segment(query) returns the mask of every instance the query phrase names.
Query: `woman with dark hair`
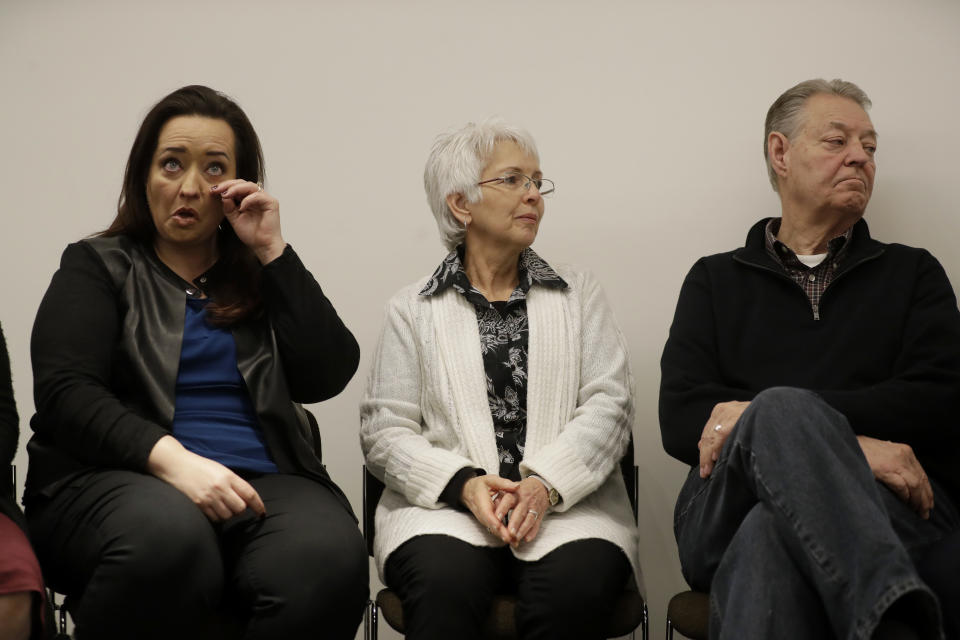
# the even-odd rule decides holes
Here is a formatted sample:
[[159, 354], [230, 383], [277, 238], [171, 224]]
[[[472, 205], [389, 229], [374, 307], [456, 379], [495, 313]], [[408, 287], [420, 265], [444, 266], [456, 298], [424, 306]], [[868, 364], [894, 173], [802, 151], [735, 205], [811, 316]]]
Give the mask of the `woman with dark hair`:
[[32, 342], [36, 407], [25, 498], [26, 514], [40, 560], [51, 585], [68, 596], [78, 638], [210, 638], [222, 633], [224, 619], [238, 621], [244, 638], [304, 637], [309, 632], [328, 638], [353, 638], [368, 594], [367, 557], [350, 505], [321, 464], [318, 426], [300, 404], [318, 402], [338, 394], [354, 374], [360, 357], [357, 343], [298, 256], [281, 236], [278, 201], [262, 189], [263, 165], [258, 137], [241, 109], [230, 99], [206, 87], [189, 85], [163, 98], [146, 116], [130, 153], [116, 219], [103, 234], [68, 246], [37, 314]]

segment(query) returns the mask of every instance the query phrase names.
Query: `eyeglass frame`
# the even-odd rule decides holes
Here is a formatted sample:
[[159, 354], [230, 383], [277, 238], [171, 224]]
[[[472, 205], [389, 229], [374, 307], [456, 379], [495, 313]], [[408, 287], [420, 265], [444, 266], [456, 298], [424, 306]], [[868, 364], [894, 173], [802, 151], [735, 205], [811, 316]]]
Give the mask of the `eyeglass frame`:
[[[524, 178], [526, 181], [522, 188], [523, 193], [529, 190], [531, 184], [535, 184], [539, 181], [541, 183], [549, 183], [550, 187], [547, 191], [542, 191], [540, 186], [537, 187], [538, 193], [543, 197], [551, 194], [555, 192], [556, 186], [554, 181], [543, 177], [536, 179], [530, 177], [518, 171], [509, 171], [497, 177], [482, 181], [477, 183], [476, 186], [480, 186], [498, 181], [503, 185], [507, 176], [518, 176]], [[510, 189], [510, 185], [505, 185]]]

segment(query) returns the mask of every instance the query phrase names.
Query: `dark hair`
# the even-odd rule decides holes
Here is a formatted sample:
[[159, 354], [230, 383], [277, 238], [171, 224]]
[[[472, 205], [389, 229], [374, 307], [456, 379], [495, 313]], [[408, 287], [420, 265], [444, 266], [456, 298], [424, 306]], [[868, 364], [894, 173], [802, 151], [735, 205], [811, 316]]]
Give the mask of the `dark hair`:
[[[152, 247], [157, 232], [147, 200], [146, 184], [161, 129], [171, 119], [180, 116], [197, 115], [225, 121], [234, 132], [237, 178], [262, 184], [264, 176], [264, 163], [259, 139], [247, 116], [231, 98], [206, 86], [190, 85], [176, 90], [159, 101], [144, 118], [134, 141], [126, 167], [116, 217], [107, 229], [98, 235], [105, 236], [125, 235]], [[260, 307], [259, 280], [259, 264], [253, 252], [240, 241], [229, 223], [223, 222], [217, 240], [220, 259], [232, 277], [207, 307], [210, 323], [222, 326], [233, 324], [255, 313]]]

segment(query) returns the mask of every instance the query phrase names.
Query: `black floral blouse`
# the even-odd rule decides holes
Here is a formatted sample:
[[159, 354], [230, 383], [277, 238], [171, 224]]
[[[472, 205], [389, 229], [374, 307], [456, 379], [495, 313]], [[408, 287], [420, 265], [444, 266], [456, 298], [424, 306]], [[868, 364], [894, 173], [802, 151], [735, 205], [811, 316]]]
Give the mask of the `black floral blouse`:
[[446, 257], [419, 294], [425, 296], [436, 295], [451, 287], [464, 296], [475, 307], [480, 339], [480, 346], [486, 375], [488, 400], [493, 421], [500, 462], [499, 476], [513, 480], [520, 480], [519, 464], [523, 456], [526, 433], [526, 410], [529, 328], [526, 301], [527, 292], [534, 285], [560, 289], [568, 287], [567, 283], [531, 249], [524, 249], [519, 258], [519, 283], [507, 301], [489, 302], [482, 293], [473, 288], [463, 268], [462, 258], [464, 249], [462, 244]]

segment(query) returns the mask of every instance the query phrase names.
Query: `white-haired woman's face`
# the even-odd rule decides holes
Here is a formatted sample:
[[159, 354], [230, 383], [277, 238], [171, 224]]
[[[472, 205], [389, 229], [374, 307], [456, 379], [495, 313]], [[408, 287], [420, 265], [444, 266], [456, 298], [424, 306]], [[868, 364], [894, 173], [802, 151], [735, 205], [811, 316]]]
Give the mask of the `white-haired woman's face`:
[[544, 202], [537, 184], [542, 175], [537, 159], [524, 151], [513, 141], [502, 141], [497, 144], [491, 157], [480, 178], [482, 197], [481, 201], [462, 205], [468, 213], [467, 235], [470, 243], [475, 245], [490, 243], [497, 246], [513, 246], [519, 251], [531, 245], [535, 239], [544, 213]]

